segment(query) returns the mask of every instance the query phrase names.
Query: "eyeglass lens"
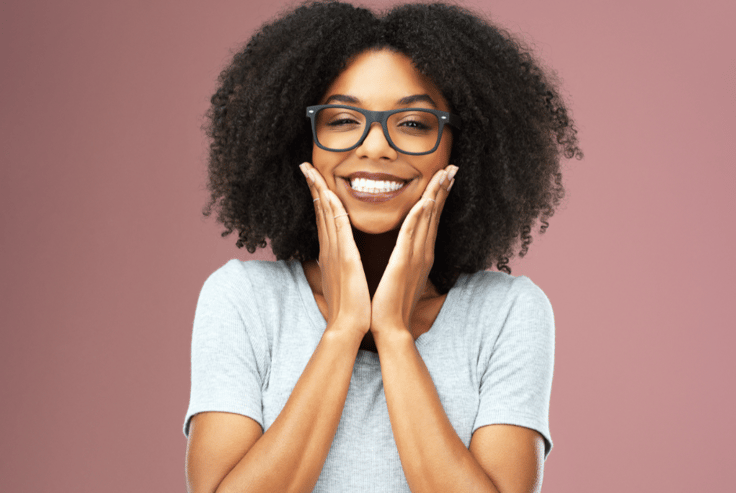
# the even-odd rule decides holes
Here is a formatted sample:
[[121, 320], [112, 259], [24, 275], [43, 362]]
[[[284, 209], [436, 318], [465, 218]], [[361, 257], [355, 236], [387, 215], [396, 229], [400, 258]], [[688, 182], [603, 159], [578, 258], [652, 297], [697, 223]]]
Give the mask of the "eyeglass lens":
[[[417, 153], [428, 152], [437, 144], [440, 125], [437, 116], [432, 113], [414, 110], [395, 113], [390, 115], [387, 122], [388, 132], [391, 140], [399, 151]], [[317, 114], [315, 120], [317, 139], [322, 146], [335, 150], [341, 150], [350, 148], [357, 144], [364, 133], [367, 118], [361, 113], [347, 108], [322, 108]]]

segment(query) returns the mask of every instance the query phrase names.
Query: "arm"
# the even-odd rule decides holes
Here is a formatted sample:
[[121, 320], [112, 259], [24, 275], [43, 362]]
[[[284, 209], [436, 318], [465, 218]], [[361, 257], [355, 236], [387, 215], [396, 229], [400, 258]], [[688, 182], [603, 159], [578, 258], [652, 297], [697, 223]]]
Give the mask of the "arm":
[[226, 413], [201, 413], [192, 418], [187, 451], [187, 480], [189, 493], [262, 492], [307, 492], [312, 490], [318, 478], [327, 455], [341, 416], [361, 338], [353, 336], [347, 332], [332, 329], [326, 331], [295, 387], [283, 410], [270, 428], [262, 436], [260, 425], [248, 417]]
[[427, 369], [408, 330], [383, 335], [375, 340], [380, 355], [385, 394], [393, 432], [407, 481], [413, 492], [480, 492], [525, 493], [538, 492], [541, 486], [544, 457], [544, 443], [541, 435], [532, 429], [510, 425], [492, 425], [479, 428], [473, 435], [469, 450], [461, 441], [448, 419]]
[[187, 473], [190, 493], [261, 492], [311, 492], [319, 477], [341, 417], [360, 343], [370, 326], [370, 298], [358, 251], [353, 239], [349, 220], [336, 196], [329, 191], [318, 174], [303, 166], [315, 204], [320, 246], [320, 265], [323, 293], [328, 307], [327, 328], [282, 411], [268, 430], [261, 436], [259, 424], [248, 418], [217, 413], [203, 413], [193, 419], [187, 455]]
[[476, 492], [526, 493], [540, 491], [545, 446], [542, 438], [535, 430], [509, 425], [493, 425], [479, 428], [473, 436], [469, 449], [464, 446], [447, 417], [426, 366], [416, 348], [410, 328], [411, 316], [432, 265], [438, 219], [454, 178], [451, 167], [438, 173], [429, 184], [422, 200], [412, 209], [402, 226], [396, 246], [372, 302], [371, 329], [379, 354], [387, 405], [393, 433], [408, 483], [413, 492]]

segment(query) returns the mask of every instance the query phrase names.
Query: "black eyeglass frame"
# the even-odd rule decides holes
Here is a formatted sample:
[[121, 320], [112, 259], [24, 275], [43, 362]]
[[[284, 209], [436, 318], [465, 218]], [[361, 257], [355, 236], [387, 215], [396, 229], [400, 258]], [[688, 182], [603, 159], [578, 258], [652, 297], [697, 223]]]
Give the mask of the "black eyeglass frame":
[[[445, 123], [449, 124], [457, 129], [461, 128], [462, 121], [459, 116], [446, 112], [434, 109], [420, 108], [402, 108], [384, 111], [371, 111], [347, 105], [333, 104], [319, 105], [308, 106], [306, 110], [306, 116], [310, 118], [314, 142], [319, 148], [333, 152], [344, 152], [349, 151], [358, 147], [363, 143], [371, 128], [373, 123], [380, 123], [385, 137], [392, 148], [399, 152], [409, 155], [425, 155], [430, 154], [436, 151], [440, 143]], [[392, 140], [388, 132], [387, 123], [389, 117], [393, 114], [408, 111], [420, 111], [434, 114], [438, 119], [439, 125], [437, 141], [431, 150], [424, 152], [408, 152], [400, 149]], [[356, 144], [350, 147], [342, 149], [332, 149], [324, 146], [318, 141], [316, 126], [316, 116], [318, 112], [325, 108], [344, 108], [359, 112], [365, 116], [366, 120], [365, 128], [362, 135]]]

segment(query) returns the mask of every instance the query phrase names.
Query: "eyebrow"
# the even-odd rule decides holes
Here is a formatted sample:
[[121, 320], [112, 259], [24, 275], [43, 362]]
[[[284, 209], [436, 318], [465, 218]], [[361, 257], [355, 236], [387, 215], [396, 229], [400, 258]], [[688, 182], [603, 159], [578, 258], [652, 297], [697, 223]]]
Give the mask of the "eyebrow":
[[333, 102], [348, 103], [357, 104], [361, 103], [359, 99], [352, 96], [345, 95], [339, 94], [334, 94], [327, 98], [324, 104], [330, 104]]
[[399, 105], [409, 105], [418, 102], [425, 102], [432, 106], [435, 110], [437, 107], [436, 103], [432, 99], [429, 95], [425, 94], [419, 94], [417, 95], [413, 95], [402, 98], [398, 102]]
[[[404, 97], [397, 101], [398, 106], [406, 106], [418, 102], [426, 102], [436, 110], [437, 106], [433, 99], [428, 94], [418, 94]], [[335, 94], [328, 97], [324, 104], [330, 104], [334, 102], [349, 104], [360, 104], [360, 100], [353, 96], [339, 94]]]

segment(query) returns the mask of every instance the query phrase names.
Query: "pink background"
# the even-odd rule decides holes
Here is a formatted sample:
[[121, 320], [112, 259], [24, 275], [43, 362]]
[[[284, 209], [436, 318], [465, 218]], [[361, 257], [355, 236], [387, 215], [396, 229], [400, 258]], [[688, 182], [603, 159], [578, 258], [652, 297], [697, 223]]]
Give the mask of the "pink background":
[[[188, 401], [191, 326], [198, 293], [206, 277], [232, 257], [248, 257], [234, 246], [235, 236], [222, 239], [215, 221], [202, 219], [206, 149], [200, 126], [217, 74], [252, 30], [285, 6], [279, 2], [154, 0], [144, 2], [5, 0], [2, 7], [1, 58], [0, 282], [2, 306], [0, 491], [72, 492], [184, 491], [184, 439], [181, 428]], [[522, 33], [561, 78], [579, 127], [586, 160], [568, 163], [568, 201], [514, 272], [530, 276], [551, 298], [557, 320], [557, 359], [551, 407], [551, 426], [555, 448], [546, 464], [544, 492], [729, 491], [733, 485], [731, 466], [735, 434], [733, 281], [734, 275], [734, 130], [736, 126], [733, 1], [476, 1], [465, 4], [483, 9], [514, 32]]]

